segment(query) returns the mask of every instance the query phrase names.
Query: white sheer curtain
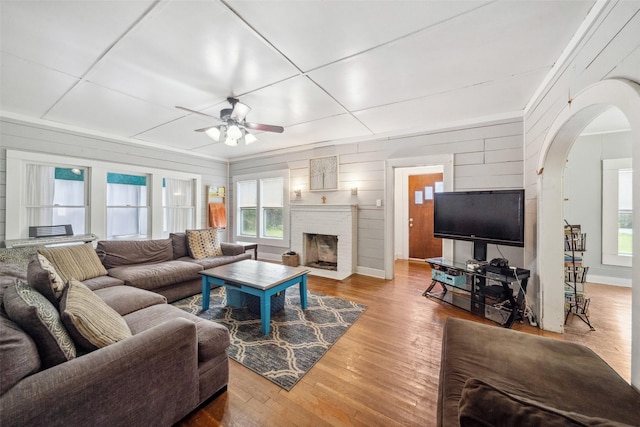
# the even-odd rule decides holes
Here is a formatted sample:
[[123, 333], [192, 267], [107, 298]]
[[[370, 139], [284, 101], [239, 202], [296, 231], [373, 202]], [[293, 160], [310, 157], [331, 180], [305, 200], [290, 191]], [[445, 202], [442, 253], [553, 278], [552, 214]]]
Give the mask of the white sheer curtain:
[[55, 192], [55, 166], [28, 164], [26, 166], [26, 190], [27, 220], [29, 226], [46, 225], [52, 225], [52, 215]]
[[187, 229], [193, 228], [194, 205], [193, 194], [193, 181], [168, 178], [164, 178], [163, 198], [164, 214], [164, 224], [163, 231], [166, 236], [172, 232], [183, 232]]

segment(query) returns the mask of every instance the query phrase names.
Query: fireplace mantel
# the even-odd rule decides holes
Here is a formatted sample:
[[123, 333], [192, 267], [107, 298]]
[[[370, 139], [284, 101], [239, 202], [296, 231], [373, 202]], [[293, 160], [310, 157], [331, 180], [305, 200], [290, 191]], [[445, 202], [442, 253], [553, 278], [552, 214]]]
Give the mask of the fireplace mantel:
[[291, 218], [291, 249], [301, 255], [301, 261], [305, 259], [303, 238], [304, 234], [316, 234], [333, 235], [338, 237], [338, 247], [337, 252], [338, 262], [337, 271], [314, 268], [310, 268], [310, 274], [325, 277], [342, 280], [354, 273], [357, 263], [357, 205], [341, 204], [315, 204], [311, 205], [296, 205], [290, 206]]

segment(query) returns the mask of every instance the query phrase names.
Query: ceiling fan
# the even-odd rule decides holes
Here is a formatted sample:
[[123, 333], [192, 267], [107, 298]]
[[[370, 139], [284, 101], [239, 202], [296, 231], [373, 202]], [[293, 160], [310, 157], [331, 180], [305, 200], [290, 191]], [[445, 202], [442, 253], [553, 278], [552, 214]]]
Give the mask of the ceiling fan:
[[256, 137], [249, 132], [248, 129], [270, 132], [282, 133], [285, 129], [281, 126], [271, 125], [247, 122], [245, 120], [247, 113], [252, 109], [237, 99], [229, 96], [226, 100], [231, 104], [231, 108], [227, 108], [220, 110], [220, 118], [181, 106], [176, 106], [176, 108], [192, 113], [212, 118], [220, 122], [220, 125], [212, 126], [194, 130], [197, 132], [203, 132], [216, 141], [224, 141], [226, 145], [237, 146], [239, 142], [243, 142], [247, 145], [257, 141]]

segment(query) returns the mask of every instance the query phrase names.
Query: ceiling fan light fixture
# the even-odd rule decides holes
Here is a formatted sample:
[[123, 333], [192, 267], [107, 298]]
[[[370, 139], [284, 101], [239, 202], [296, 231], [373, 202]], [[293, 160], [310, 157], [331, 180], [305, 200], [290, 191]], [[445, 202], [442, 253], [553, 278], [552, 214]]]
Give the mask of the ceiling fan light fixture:
[[253, 135], [247, 132], [244, 138], [246, 146], [247, 145], [251, 144], [257, 141], [257, 138]]
[[227, 132], [228, 137], [230, 137], [235, 140], [239, 140], [243, 135], [241, 130], [235, 123], [231, 125], [228, 127]]
[[221, 132], [219, 127], [213, 127], [204, 132], [210, 137], [210, 138], [217, 142], [218, 140], [219, 142], [220, 138]]
[[232, 138], [231, 136], [227, 136], [224, 143], [229, 146], [236, 146], [238, 145], [238, 141], [237, 140]]

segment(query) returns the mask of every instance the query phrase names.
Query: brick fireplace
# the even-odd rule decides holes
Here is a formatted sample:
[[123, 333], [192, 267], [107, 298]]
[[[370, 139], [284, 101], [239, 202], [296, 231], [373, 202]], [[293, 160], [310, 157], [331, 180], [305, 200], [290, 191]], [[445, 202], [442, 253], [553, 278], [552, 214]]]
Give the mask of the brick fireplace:
[[299, 254], [301, 266], [305, 266], [311, 270], [310, 274], [341, 280], [354, 273], [357, 262], [357, 205], [293, 205], [291, 209], [291, 249]]

